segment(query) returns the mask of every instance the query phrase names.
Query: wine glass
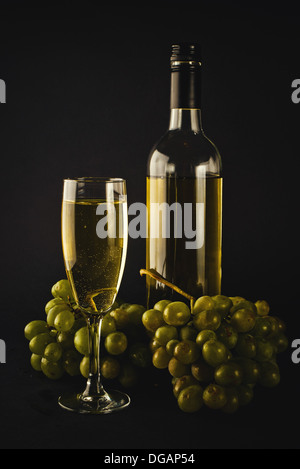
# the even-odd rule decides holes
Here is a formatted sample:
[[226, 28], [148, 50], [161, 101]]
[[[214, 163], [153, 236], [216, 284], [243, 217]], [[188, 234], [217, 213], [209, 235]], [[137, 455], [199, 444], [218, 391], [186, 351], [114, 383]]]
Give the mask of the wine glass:
[[125, 408], [130, 404], [130, 399], [127, 394], [117, 391], [106, 391], [101, 383], [100, 362], [100, 350], [101, 328], [103, 317], [111, 308], [116, 298], [124, 271], [128, 240], [128, 219], [126, 181], [122, 179], [112, 178], [90, 178], [64, 179], [62, 211], [62, 238], [63, 252], [66, 271], [76, 303], [85, 319], [87, 324], [89, 343], [89, 374], [85, 390], [80, 393], [74, 393], [59, 397], [59, 405], [65, 409], [76, 412], [97, 414], [108, 413]]

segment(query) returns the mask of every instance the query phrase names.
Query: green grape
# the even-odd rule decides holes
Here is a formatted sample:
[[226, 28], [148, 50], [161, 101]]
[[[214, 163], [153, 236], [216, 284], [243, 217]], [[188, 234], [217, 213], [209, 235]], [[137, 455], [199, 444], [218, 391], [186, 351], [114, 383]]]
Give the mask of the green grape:
[[180, 378], [172, 377], [171, 382], [172, 386], [174, 387], [176, 383]]
[[63, 279], [54, 284], [51, 290], [53, 297], [63, 299], [64, 301], [74, 303], [75, 301], [71, 287], [69, 282], [67, 279]]
[[198, 331], [205, 330], [211, 330], [215, 331], [220, 327], [221, 321], [221, 317], [219, 313], [217, 311], [213, 310], [204, 310], [196, 315], [194, 318], [193, 323], [195, 327]]
[[203, 394], [203, 398], [204, 404], [208, 407], [212, 409], [220, 409], [225, 406], [227, 402], [227, 398], [225, 389], [221, 386], [213, 383], [210, 383], [204, 390]]
[[271, 344], [272, 344], [274, 349], [276, 353], [281, 353], [287, 350], [289, 343], [288, 339], [284, 333], [283, 332], [279, 332], [276, 336], [270, 339]]
[[166, 350], [170, 356], [174, 356], [174, 352], [175, 348], [180, 342], [180, 341], [176, 339], [172, 339], [165, 345]]
[[81, 375], [87, 379], [89, 376], [89, 357], [87, 357], [85, 356], [80, 363], [80, 371]]
[[114, 319], [111, 314], [112, 313], [107, 313], [104, 317], [102, 321], [101, 328], [101, 335], [102, 337], [106, 337], [111, 333], [116, 331], [117, 329], [116, 321]]
[[175, 378], [181, 378], [182, 376], [190, 374], [190, 366], [185, 364], [184, 364], [174, 357], [173, 356], [170, 360], [170, 355], [169, 357], [168, 370], [171, 375]]
[[138, 326], [142, 324], [142, 317], [146, 309], [143, 305], [135, 304], [131, 304], [130, 306], [126, 308], [126, 310], [129, 316], [129, 320], [130, 324], [134, 324], [134, 325]]
[[179, 334], [179, 338], [182, 340], [190, 340], [195, 341], [198, 334], [198, 331], [194, 328], [192, 324], [190, 325], [186, 325], [180, 328]]
[[65, 304], [61, 304], [53, 307], [52, 307], [48, 313], [47, 318], [47, 323], [49, 327], [55, 327], [55, 320], [57, 316], [60, 312], [66, 311], [71, 312], [70, 308], [66, 305]]
[[255, 337], [258, 337], [267, 338], [271, 335], [272, 331], [272, 325], [270, 321], [269, 322], [268, 317], [257, 317], [256, 320], [255, 326], [251, 332]]
[[42, 356], [40, 355], [32, 354], [31, 357], [30, 361], [31, 365], [34, 370], [39, 372], [42, 371], [41, 364]]
[[180, 378], [172, 378], [175, 379], [175, 382], [173, 386], [173, 392], [174, 396], [178, 399], [180, 392], [185, 388], [191, 385], [198, 384], [197, 380], [191, 375], [185, 375]]
[[217, 336], [218, 340], [224, 343], [229, 350], [233, 349], [236, 345], [238, 340], [238, 334], [234, 327], [230, 324], [228, 324], [225, 322], [226, 323], [222, 323], [217, 331]]
[[264, 318], [268, 321], [270, 325], [271, 329], [271, 330], [267, 338], [269, 339], [273, 338], [278, 334], [279, 330], [279, 323], [276, 318], [271, 316], [268, 316]]
[[101, 371], [101, 375], [106, 379], [115, 379], [119, 376], [121, 368], [121, 366], [119, 362], [116, 358], [109, 356], [101, 360], [101, 368], [100, 366]]
[[41, 361], [41, 369], [45, 376], [49, 378], [49, 379], [56, 380], [60, 379], [64, 374], [64, 369], [61, 362], [51, 362], [45, 358], [43, 357]]
[[255, 305], [257, 309], [257, 314], [260, 316], [266, 316], [269, 314], [270, 308], [269, 304], [264, 300], [259, 300], [257, 301], [256, 301]]
[[257, 338], [256, 345], [256, 360], [260, 362], [264, 361], [268, 361], [272, 359], [274, 352], [274, 348], [271, 342], [264, 340], [266, 339]]
[[205, 362], [203, 358], [201, 358], [195, 362], [191, 365], [191, 372], [194, 378], [198, 381], [203, 383], [207, 383], [213, 380], [214, 376], [214, 368], [209, 365]]
[[163, 346], [161, 346], [155, 351], [152, 357], [152, 362], [155, 368], [161, 369], [165, 369], [169, 367], [168, 366], [170, 360], [170, 356], [166, 350]]
[[183, 389], [180, 393], [178, 397], [178, 405], [181, 410], [188, 413], [193, 413], [199, 411], [203, 405], [203, 391], [202, 387], [198, 384], [194, 384], [187, 387]]
[[88, 327], [86, 326], [77, 331], [74, 337], [74, 345], [77, 351], [81, 354], [85, 356], [89, 356], [89, 338]]
[[204, 343], [208, 341], [209, 340], [213, 339], [217, 340], [217, 336], [215, 332], [211, 330], [202, 330], [197, 334], [196, 341], [197, 346], [202, 350]]
[[166, 323], [167, 324], [173, 326], [182, 326], [186, 324], [190, 319], [191, 315], [189, 307], [184, 303], [179, 301], [169, 303], [165, 308], [163, 312], [163, 318]]
[[243, 301], [246, 301], [244, 297], [238, 296], [234, 296], [236, 297], [229, 297], [232, 302], [233, 306], [233, 307], [237, 305]]
[[150, 351], [147, 345], [143, 343], [136, 343], [130, 347], [128, 354], [129, 359], [132, 363], [134, 365], [140, 368], [145, 368], [151, 364], [151, 359], [152, 359]]
[[152, 338], [150, 342], [149, 347], [151, 353], [154, 354], [157, 349], [161, 347], [161, 344], [154, 338]]
[[55, 338], [51, 336], [49, 332], [45, 333], [43, 333], [39, 334], [30, 340], [29, 344], [29, 348], [31, 352], [37, 355], [43, 355], [45, 349], [47, 345], [53, 342], [55, 342]]
[[57, 333], [56, 340], [57, 343], [61, 346], [63, 350], [67, 350], [73, 348], [74, 346], [74, 334], [68, 331], [69, 332], [61, 332]]
[[239, 357], [234, 359], [241, 367], [243, 371], [243, 375], [242, 384], [249, 385], [253, 385], [257, 383], [260, 373], [260, 367], [258, 363], [254, 360], [247, 358], [241, 357]]
[[239, 409], [239, 400], [238, 393], [236, 388], [232, 387], [233, 388], [226, 388], [225, 390], [227, 403], [221, 408], [222, 412], [229, 414], [231, 414], [235, 412]]
[[25, 338], [29, 341], [30, 341], [36, 336], [39, 334], [49, 332], [49, 330], [46, 322], [41, 320], [35, 320], [26, 325], [24, 332]]
[[238, 398], [240, 406], [244, 406], [249, 404], [252, 400], [254, 395], [253, 390], [251, 386], [242, 384], [236, 388], [238, 396]]
[[163, 313], [164, 310], [166, 306], [170, 303], [172, 302], [169, 300], [161, 300], [159, 301], [154, 305], [154, 309], [157, 310], [161, 311]]
[[67, 374], [71, 376], [76, 376], [80, 375], [80, 363], [82, 359], [82, 357], [80, 353], [75, 350], [67, 350], [67, 351], [63, 353], [63, 359], [62, 361], [63, 367]]
[[155, 333], [155, 339], [163, 346], [165, 346], [170, 340], [178, 338], [178, 334], [177, 329], [173, 326], [169, 325], [165, 325], [167, 326], [162, 326], [157, 329]]
[[63, 351], [61, 346], [57, 343], [55, 342], [47, 345], [44, 352], [44, 357], [50, 362], [57, 362], [61, 359]]
[[104, 345], [108, 353], [112, 355], [119, 355], [125, 352], [126, 348], [127, 350], [128, 343], [126, 335], [123, 332], [119, 331], [115, 331], [117, 332], [110, 333], [105, 339]]
[[239, 334], [237, 342], [235, 349], [236, 353], [240, 356], [248, 358], [254, 358], [256, 355], [256, 348], [257, 340], [250, 334], [244, 333], [246, 334]]
[[143, 313], [142, 320], [142, 322], [144, 326], [147, 330], [151, 332], [155, 332], [158, 328], [165, 324], [162, 311], [161, 311], [157, 309], [149, 309]]
[[240, 385], [242, 383], [243, 373], [242, 367], [238, 364], [230, 360], [228, 363], [222, 364], [215, 369], [214, 377], [216, 383], [222, 386], [227, 386], [231, 387]]
[[283, 332], [282, 333], [286, 332], [286, 323], [285, 325], [284, 321], [277, 317], [273, 316], [274, 318], [277, 322], [278, 327], [278, 331], [279, 333]]
[[[87, 379], [89, 377], [90, 369], [90, 360], [88, 356], [84, 356], [80, 363], [80, 372], [83, 377]], [[92, 374], [96, 373], [97, 367], [97, 363], [95, 358], [93, 361]]]
[[262, 386], [272, 388], [272, 387], [276, 387], [280, 382], [280, 373], [279, 368], [277, 364], [273, 362], [262, 362], [260, 365], [260, 373], [259, 382]]
[[58, 305], [62, 305], [67, 306], [67, 305], [63, 299], [59, 298], [53, 298], [47, 303], [45, 307], [45, 312], [47, 316], [51, 308]]
[[222, 295], [217, 295], [212, 297], [215, 303], [214, 309], [219, 313], [222, 319], [223, 319], [229, 314], [230, 310], [233, 306], [233, 302], [232, 301], [229, 297]]
[[246, 309], [252, 311], [256, 316], [257, 312], [257, 309], [254, 303], [248, 300], [244, 299], [240, 300], [242, 301], [237, 301], [235, 304], [233, 301], [233, 305], [230, 310], [230, 314], [232, 315], [237, 311], [241, 309]]
[[132, 304], [130, 303], [123, 302], [125, 303], [121, 303], [119, 307], [122, 309], [126, 309], [127, 308]]
[[226, 346], [221, 342], [220, 341], [211, 339], [206, 342], [203, 346], [202, 353], [204, 359], [209, 365], [213, 367], [218, 367], [216, 366], [220, 365], [228, 360], [229, 352]]
[[109, 313], [110, 315], [113, 319], [115, 321], [116, 329], [123, 329], [130, 324], [130, 318], [129, 314], [125, 308], [117, 308]]
[[243, 308], [242, 308], [234, 312], [231, 318], [231, 325], [240, 333], [245, 333], [250, 331], [254, 328], [256, 321], [256, 317], [254, 312], [249, 309]]
[[179, 342], [176, 346], [174, 350], [174, 357], [182, 363], [186, 365], [191, 364], [198, 359], [200, 355], [200, 351], [195, 342], [188, 340], [187, 340]]
[[75, 318], [74, 314], [70, 311], [65, 310], [67, 311], [61, 311], [56, 317], [54, 322], [54, 326], [58, 332], [66, 332], [71, 330], [75, 322]]
[[130, 388], [136, 385], [138, 381], [138, 374], [134, 366], [130, 363], [126, 363], [122, 365], [122, 366], [120, 374], [118, 377], [118, 379], [121, 385], [125, 388]]
[[213, 310], [215, 306], [215, 303], [213, 299], [209, 296], [205, 295], [197, 299], [193, 306], [192, 313], [194, 315], [196, 315], [201, 312], [205, 310]]

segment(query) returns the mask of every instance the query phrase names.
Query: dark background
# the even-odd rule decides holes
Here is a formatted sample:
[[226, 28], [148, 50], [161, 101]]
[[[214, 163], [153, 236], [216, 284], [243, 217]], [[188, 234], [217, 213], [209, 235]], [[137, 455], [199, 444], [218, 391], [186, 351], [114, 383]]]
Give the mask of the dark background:
[[[299, 51], [300, 41], [299, 12], [286, 1], [283, 10], [269, 5], [238, 6], [237, 2], [163, 2], [144, 5], [111, 2], [109, 7], [96, 7], [93, 2], [60, 2], [60, 6], [43, 7], [25, 2], [0, 2], [0, 76], [7, 84], [7, 104], [0, 107], [1, 209], [1, 298], [0, 336], [7, 344], [7, 363], [0, 365], [1, 448], [116, 448], [218, 448], [299, 448], [296, 430], [300, 417], [299, 384], [300, 367], [291, 362], [291, 347], [282, 358], [282, 382], [278, 388], [260, 392], [253, 404], [231, 416], [206, 411], [190, 416], [179, 411], [173, 398], [168, 378], [159, 376], [134, 392], [132, 407], [119, 414], [102, 417], [86, 417], [66, 413], [57, 406], [57, 397], [64, 388], [74, 388], [75, 381], [52, 382], [37, 375], [30, 369], [28, 345], [23, 336], [23, 328], [31, 319], [44, 319], [44, 306], [51, 297], [51, 286], [65, 275], [60, 242], [60, 209], [63, 178], [86, 175], [117, 176], [127, 178], [129, 202], [145, 202], [145, 182], [147, 157], [152, 146], [167, 128], [169, 115], [169, 58], [171, 43], [183, 41], [200, 41], [203, 51], [203, 123], [206, 134], [216, 143], [222, 156], [224, 173], [223, 294], [238, 295], [254, 300], [263, 298], [270, 302], [272, 312], [287, 322], [290, 341], [299, 337], [299, 261], [298, 192], [300, 106], [291, 102], [291, 82], [300, 76]], [[120, 293], [130, 302], [145, 303], [145, 284], [138, 271], [145, 266], [145, 240], [130, 240], [126, 269]]]

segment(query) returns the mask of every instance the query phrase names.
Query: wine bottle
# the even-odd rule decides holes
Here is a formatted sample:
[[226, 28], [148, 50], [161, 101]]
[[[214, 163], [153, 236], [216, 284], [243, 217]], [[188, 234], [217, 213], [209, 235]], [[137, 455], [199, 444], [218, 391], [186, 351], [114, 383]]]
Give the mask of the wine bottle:
[[[216, 295], [221, 293], [222, 206], [222, 178], [221, 157], [215, 144], [205, 136], [202, 126], [201, 109], [201, 52], [199, 44], [176, 44], [172, 46], [171, 67], [170, 121], [168, 130], [153, 148], [148, 159], [147, 178], [147, 222], [146, 267], [154, 270], [167, 280], [195, 298], [205, 295]], [[147, 305], [152, 308], [155, 302], [165, 298], [177, 300], [176, 293], [163, 283], [147, 276]]]

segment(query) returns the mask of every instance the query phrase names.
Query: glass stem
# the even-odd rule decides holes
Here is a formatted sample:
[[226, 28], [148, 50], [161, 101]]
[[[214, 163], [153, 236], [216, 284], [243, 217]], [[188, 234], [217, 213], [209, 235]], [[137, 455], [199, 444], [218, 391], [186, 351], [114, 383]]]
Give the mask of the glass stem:
[[101, 382], [100, 350], [101, 333], [101, 329], [103, 317], [97, 315], [86, 318], [88, 330], [89, 350], [89, 375], [87, 381], [86, 388], [83, 394], [82, 393], [82, 398], [87, 399], [96, 395], [100, 397], [105, 395], [106, 393]]

